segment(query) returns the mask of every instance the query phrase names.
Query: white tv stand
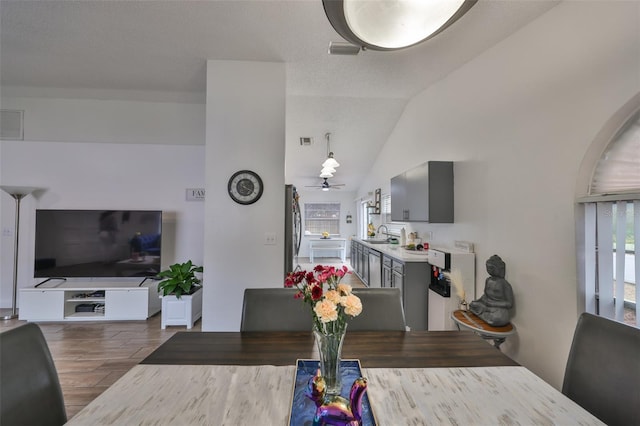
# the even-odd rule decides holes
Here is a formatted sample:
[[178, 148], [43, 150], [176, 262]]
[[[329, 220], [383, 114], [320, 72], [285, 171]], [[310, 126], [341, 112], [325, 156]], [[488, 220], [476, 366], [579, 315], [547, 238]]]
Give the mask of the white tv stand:
[[[157, 289], [157, 281], [148, 279], [141, 284], [143, 278], [134, 280], [81, 280], [75, 281], [51, 280], [37, 287], [24, 288], [20, 289], [19, 308], [19, 319], [30, 321], [104, 321], [127, 320], [144, 320], [160, 311], [161, 303]], [[99, 309], [95, 312], [77, 312], [77, 306], [83, 304], [103, 305], [103, 309]], [[95, 292], [103, 293], [98, 296], [86, 297]]]

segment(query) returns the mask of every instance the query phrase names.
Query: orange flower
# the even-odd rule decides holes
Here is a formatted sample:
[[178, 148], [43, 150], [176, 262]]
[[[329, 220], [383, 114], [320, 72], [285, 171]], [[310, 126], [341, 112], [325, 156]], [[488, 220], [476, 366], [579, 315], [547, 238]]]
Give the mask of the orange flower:
[[325, 299], [320, 301], [315, 305], [314, 310], [319, 320], [323, 323], [327, 323], [338, 319], [338, 312], [336, 304], [335, 304], [329, 300]]
[[344, 308], [344, 312], [348, 315], [354, 317], [358, 315], [362, 312], [362, 305], [361, 301], [356, 295], [351, 294], [342, 298], [341, 304]]

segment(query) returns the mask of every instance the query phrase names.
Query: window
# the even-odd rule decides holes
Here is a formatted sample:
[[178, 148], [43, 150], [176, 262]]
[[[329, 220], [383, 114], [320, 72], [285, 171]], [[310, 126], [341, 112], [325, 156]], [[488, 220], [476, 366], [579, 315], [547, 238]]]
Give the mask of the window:
[[391, 222], [391, 196], [388, 194], [382, 197], [381, 214], [381, 223], [386, 224], [390, 222]]
[[637, 286], [640, 269], [640, 247], [637, 243], [640, 238], [640, 200], [606, 201], [584, 202], [584, 233], [585, 237], [584, 254], [584, 275], [585, 307], [587, 311], [633, 325], [640, 326], [637, 302], [640, 290]]
[[635, 112], [614, 136], [595, 166], [589, 189], [589, 196], [579, 200], [582, 207], [582, 217], [580, 221], [583, 229], [580, 258], [580, 301], [586, 311], [640, 327], [640, 310], [637, 302], [640, 297], [640, 289], [637, 285], [640, 281], [640, 218], [640, 151], [640, 112]]
[[332, 235], [340, 235], [340, 203], [305, 203], [304, 206], [305, 211], [304, 215], [305, 221], [305, 234], [322, 234], [323, 232], [327, 232]]

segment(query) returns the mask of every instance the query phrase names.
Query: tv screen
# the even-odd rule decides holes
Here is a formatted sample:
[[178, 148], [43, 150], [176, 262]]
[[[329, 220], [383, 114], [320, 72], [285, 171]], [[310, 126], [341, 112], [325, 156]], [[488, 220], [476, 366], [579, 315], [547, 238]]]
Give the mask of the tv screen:
[[35, 243], [35, 260], [34, 277], [39, 278], [59, 277], [63, 278], [116, 277], [141, 277], [154, 276], [160, 271], [161, 259], [161, 246], [162, 212], [146, 210], [36, 210]]

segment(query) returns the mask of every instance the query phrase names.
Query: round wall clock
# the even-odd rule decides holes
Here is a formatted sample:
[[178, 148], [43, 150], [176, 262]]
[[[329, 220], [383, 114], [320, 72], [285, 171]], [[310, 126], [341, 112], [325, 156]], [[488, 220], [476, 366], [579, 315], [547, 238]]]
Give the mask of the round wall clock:
[[231, 198], [237, 203], [246, 205], [254, 203], [259, 200], [263, 192], [263, 183], [259, 175], [252, 171], [246, 170], [241, 170], [232, 175], [228, 182], [228, 192]]

